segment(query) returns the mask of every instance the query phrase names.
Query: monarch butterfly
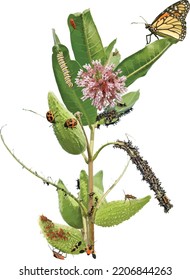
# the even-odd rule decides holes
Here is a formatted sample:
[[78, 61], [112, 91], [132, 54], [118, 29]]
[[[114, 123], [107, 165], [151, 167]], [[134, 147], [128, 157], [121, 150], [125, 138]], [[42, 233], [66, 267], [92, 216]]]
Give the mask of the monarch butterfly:
[[182, 0], [175, 3], [167, 8], [161, 13], [156, 17], [152, 24], [145, 23], [145, 28], [149, 30], [151, 33], [147, 35], [146, 36], [146, 40], [147, 44], [151, 42], [151, 35], [154, 34], [158, 40], [158, 36], [165, 37], [171, 37], [181, 41], [185, 39], [186, 33], [186, 24], [185, 19], [190, 8], [190, 4], [189, 4], [188, 0]]

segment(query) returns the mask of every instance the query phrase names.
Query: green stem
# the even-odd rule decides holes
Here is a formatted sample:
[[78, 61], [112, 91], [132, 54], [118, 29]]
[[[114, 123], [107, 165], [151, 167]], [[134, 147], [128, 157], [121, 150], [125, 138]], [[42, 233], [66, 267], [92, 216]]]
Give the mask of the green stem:
[[90, 129], [91, 132], [90, 137], [90, 147], [91, 153], [93, 156], [94, 145], [95, 131], [95, 126], [91, 126]]
[[[89, 126], [90, 130], [90, 143], [89, 141], [83, 126], [81, 120], [80, 114], [75, 114], [75, 115], [79, 121], [80, 124], [86, 139], [87, 147], [87, 151], [88, 157], [87, 161], [85, 160], [88, 164], [88, 194], [93, 193], [93, 156], [94, 140], [95, 128], [93, 125]], [[92, 213], [94, 207], [93, 204], [93, 198], [92, 196], [88, 196], [88, 210], [87, 227], [86, 231], [87, 237], [87, 245], [92, 246], [90, 245], [94, 246], [94, 225], [92, 217], [93, 216]]]
[[83, 216], [82, 217], [83, 224], [82, 235], [84, 240], [87, 244], [87, 234], [88, 236], [87, 231], [87, 218]]
[[[85, 162], [89, 163], [88, 162], [92, 157], [91, 147], [90, 146], [87, 135], [86, 136], [86, 132], [83, 125], [82, 124], [81, 117], [80, 113], [76, 112], [78, 113], [75, 113], [75, 115], [77, 118], [80, 124], [82, 130], [84, 134], [86, 140], [87, 146], [88, 160], [87, 159], [85, 155], [83, 153], [83, 157], [85, 160]], [[90, 129], [92, 130], [92, 128], [90, 125]]]
[[[94, 126], [91, 126], [90, 129], [90, 153], [88, 154], [89, 158], [88, 165], [88, 179], [89, 177], [88, 185], [88, 194], [90, 194], [94, 192], [93, 187], [93, 157], [94, 139], [95, 134], [94, 133], [95, 131]], [[88, 198], [88, 222], [88, 233], [89, 231], [88, 240], [88, 245], [94, 246], [94, 223], [92, 218], [93, 214], [94, 207], [93, 202], [93, 196], [89, 195]]]
[[109, 142], [101, 146], [96, 152], [93, 157], [93, 160], [95, 160], [102, 149], [109, 145], [113, 145], [117, 144], [117, 140], [116, 142]]
[[88, 159], [84, 153], [82, 153], [83, 158], [86, 163], [88, 164]]
[[0, 130], [0, 136], [2, 141], [4, 145], [8, 151], [13, 157], [21, 166], [32, 174], [40, 179], [45, 183], [48, 185], [52, 185], [53, 186], [57, 188], [55, 189], [59, 189], [61, 190], [66, 194], [74, 199], [79, 205], [83, 211], [86, 216], [87, 214], [87, 213], [86, 209], [80, 201], [71, 193], [65, 190], [56, 184], [40, 175], [35, 171], [34, 171], [29, 168], [17, 158], [7, 145], [4, 140], [2, 133], [3, 126]]

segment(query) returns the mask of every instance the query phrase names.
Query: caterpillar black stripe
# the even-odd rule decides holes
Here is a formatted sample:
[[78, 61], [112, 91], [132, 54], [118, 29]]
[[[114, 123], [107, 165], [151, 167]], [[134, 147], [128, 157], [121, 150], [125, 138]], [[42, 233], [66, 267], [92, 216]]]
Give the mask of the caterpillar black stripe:
[[131, 159], [132, 163], [134, 163], [142, 175], [144, 180], [149, 184], [151, 190], [155, 191], [155, 196], [158, 201], [160, 206], [164, 207], [164, 212], [168, 212], [173, 206], [170, 202], [169, 198], [166, 195], [166, 194], [165, 190], [161, 187], [161, 183], [152, 170], [147, 161], [143, 159], [143, 158], [139, 153], [138, 148], [133, 146], [131, 141], [126, 142], [124, 141], [117, 141], [117, 144], [114, 145], [114, 147], [123, 149], [123, 150], [127, 152], [127, 153]]
[[70, 73], [66, 64], [63, 54], [64, 53], [60, 51], [60, 52], [57, 53], [57, 60], [63, 74], [64, 78], [64, 79], [66, 83], [69, 87], [73, 87], [73, 82], [72, 84]]

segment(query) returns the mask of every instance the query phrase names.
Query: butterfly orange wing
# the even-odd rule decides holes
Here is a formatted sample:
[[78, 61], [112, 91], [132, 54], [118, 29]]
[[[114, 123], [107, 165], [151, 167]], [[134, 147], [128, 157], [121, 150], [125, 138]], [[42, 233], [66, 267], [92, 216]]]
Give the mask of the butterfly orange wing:
[[186, 24], [185, 19], [190, 8], [190, 3], [186, 0], [181, 0], [170, 6], [166, 9], [160, 14], [155, 19], [152, 24], [147, 24], [146, 27], [147, 28], [151, 31], [151, 34], [154, 34], [157, 38], [157, 35], [163, 37], [170, 37], [174, 38], [178, 40], [182, 40], [185, 38], [186, 34]]

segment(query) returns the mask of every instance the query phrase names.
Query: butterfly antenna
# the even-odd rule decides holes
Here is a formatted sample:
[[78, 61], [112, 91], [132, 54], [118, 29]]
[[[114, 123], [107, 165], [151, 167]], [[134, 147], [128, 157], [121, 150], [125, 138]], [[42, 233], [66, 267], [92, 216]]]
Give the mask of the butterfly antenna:
[[141, 16], [140, 16], [143, 20], [145, 22], [133, 22], [130, 24], [146, 24], [148, 22]]
[[144, 23], [149, 23], [143, 18], [145, 17], [139, 16], [143, 19]]

